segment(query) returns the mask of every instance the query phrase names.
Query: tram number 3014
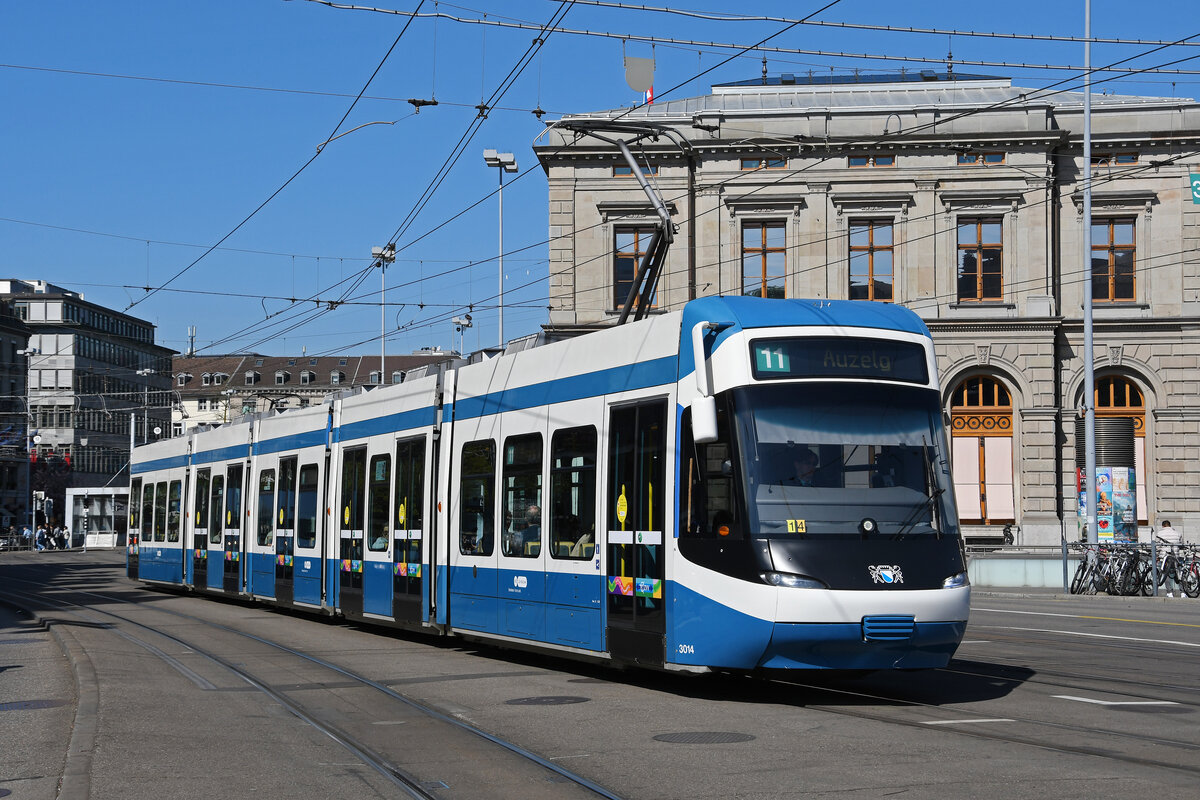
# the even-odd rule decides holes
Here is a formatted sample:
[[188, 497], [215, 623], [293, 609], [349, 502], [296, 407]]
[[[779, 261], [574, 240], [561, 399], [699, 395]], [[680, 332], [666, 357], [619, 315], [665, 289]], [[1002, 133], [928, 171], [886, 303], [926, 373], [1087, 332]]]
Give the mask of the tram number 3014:
[[678, 653], [685, 655], [695, 655], [695, 649], [693, 645], [689, 644], [678, 644]]

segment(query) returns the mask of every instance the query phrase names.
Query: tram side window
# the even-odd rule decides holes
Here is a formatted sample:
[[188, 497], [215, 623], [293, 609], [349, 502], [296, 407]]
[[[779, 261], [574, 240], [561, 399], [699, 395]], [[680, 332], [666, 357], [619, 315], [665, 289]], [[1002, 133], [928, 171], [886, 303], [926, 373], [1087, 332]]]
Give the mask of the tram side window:
[[210, 469], [202, 469], [197, 472], [196, 485], [195, 505], [194, 509], [195, 515], [195, 527], [202, 530], [207, 528], [209, 519], [209, 495]]
[[299, 478], [298, 511], [297, 517], [296, 538], [297, 548], [312, 548], [316, 545], [317, 502], [319, 469], [317, 464], [311, 464], [300, 467]]
[[564, 559], [587, 560], [593, 557], [595, 548], [595, 519], [597, 431], [593, 425], [556, 431], [552, 436], [549, 497], [549, 536], [553, 544], [552, 557]]
[[128, 506], [128, 525], [127, 530], [136, 535], [140, 524], [140, 503], [142, 483], [141, 479], [136, 479], [131, 482], [130, 495], [130, 500]]
[[537, 557], [541, 551], [542, 491], [542, 436], [536, 433], [506, 438], [504, 446], [503, 493], [502, 503], [504, 526], [501, 532], [503, 553], [508, 556], [527, 558]]
[[260, 474], [258, 486], [257, 542], [261, 546], [267, 546], [273, 543], [273, 508], [275, 497], [275, 470], [263, 470]]
[[491, 439], [468, 443], [463, 447], [460, 466], [460, 553], [491, 556], [494, 544], [494, 491], [495, 469], [495, 443]]
[[378, 455], [371, 458], [368, 492], [369, 513], [367, 539], [368, 547], [372, 552], [385, 552], [389, 546], [389, 529], [388, 525], [390, 517], [389, 496], [391, 488], [391, 455]]
[[691, 427], [691, 409], [685, 409], [681, 419], [680, 483], [686, 487], [680, 503], [685, 518], [680, 521], [681, 535], [704, 538], [743, 538], [745, 529], [741, 523], [734, 483], [734, 473], [728, 422], [727, 404], [719, 398], [717, 404], [717, 440], [707, 444], [695, 444]]
[[158, 482], [155, 487], [155, 492], [153, 518], [154, 541], [164, 543], [165, 539], [167, 500], [167, 482]]
[[228, 467], [227, 474], [225, 516], [225, 527], [235, 531], [240, 530], [240, 522], [242, 511], [243, 477], [243, 469], [241, 465]]
[[153, 542], [154, 501], [155, 491], [155, 485], [149, 482], [144, 485], [142, 497], [141, 516], [141, 542]]
[[343, 508], [341, 518], [341, 531], [363, 531], [363, 518], [364, 494], [366, 487], [366, 452], [363, 448], [344, 453], [342, 476], [341, 501]]
[[611, 417], [609, 462], [611, 475], [610, 529], [620, 531], [664, 531], [664, 508], [672, 500], [665, 483], [665, 404], [656, 403], [643, 406], [613, 409]]
[[167, 520], [167, 542], [176, 542], [180, 541], [180, 530], [182, 519], [182, 481], [171, 481], [169, 487], [169, 494]]
[[209, 539], [210, 544], [220, 544], [222, 540], [222, 516], [224, 509], [224, 476], [218, 474], [211, 477], [211, 487], [210, 518], [208, 523]]
[[423, 525], [423, 493], [425, 450], [425, 440], [422, 438], [397, 444], [396, 467], [396, 489], [395, 493], [396, 523], [397, 530], [421, 530]]
[[296, 475], [297, 457], [281, 459], [278, 489], [278, 508], [276, 517], [281, 530], [292, 530], [295, 524]]

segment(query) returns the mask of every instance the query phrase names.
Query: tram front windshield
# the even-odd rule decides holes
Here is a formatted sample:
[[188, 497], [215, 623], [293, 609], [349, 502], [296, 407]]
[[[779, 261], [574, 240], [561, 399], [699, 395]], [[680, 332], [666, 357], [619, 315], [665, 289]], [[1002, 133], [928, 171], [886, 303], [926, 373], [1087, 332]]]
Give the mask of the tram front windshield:
[[936, 392], [928, 389], [873, 383], [796, 383], [752, 386], [734, 390], [733, 401], [744, 492], [748, 502], [748, 529], [762, 536], [806, 537], [840, 535], [893, 538], [958, 534], [952, 506], [946, 444]]

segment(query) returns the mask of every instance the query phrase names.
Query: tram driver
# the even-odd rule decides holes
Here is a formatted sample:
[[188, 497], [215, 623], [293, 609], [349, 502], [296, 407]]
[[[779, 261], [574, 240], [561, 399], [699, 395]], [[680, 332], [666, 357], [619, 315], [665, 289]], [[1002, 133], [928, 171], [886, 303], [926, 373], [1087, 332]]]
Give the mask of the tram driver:
[[812, 450], [806, 447], [801, 447], [792, 454], [792, 472], [788, 481], [800, 486], [809, 487], [816, 485], [814, 483], [819, 461], [817, 454]]

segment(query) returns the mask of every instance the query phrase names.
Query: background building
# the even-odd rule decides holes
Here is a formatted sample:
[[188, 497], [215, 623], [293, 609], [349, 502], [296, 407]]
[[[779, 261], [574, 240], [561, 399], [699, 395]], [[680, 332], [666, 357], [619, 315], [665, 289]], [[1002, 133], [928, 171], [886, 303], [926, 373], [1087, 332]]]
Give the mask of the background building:
[[[1083, 403], [1083, 292], [1093, 292], [1098, 414], [1134, 417], [1138, 439], [1138, 508], [1144, 526], [1168, 517], [1192, 539], [1200, 539], [1200, 498], [1195, 489], [1200, 439], [1200, 205], [1193, 204], [1188, 174], [1200, 171], [1200, 108], [1192, 99], [1093, 95], [1091, 165], [1082, 164], [1083, 95], [1012, 87], [1007, 79], [925, 72], [840, 79], [787, 75], [714, 87], [710, 95], [568, 117], [553, 125], [537, 152], [550, 181], [550, 334], [569, 335], [615, 322], [658, 218], [616, 146], [575, 131], [580, 122], [661, 125], [661, 134], [633, 145], [642, 172], [660, 193], [679, 229], [652, 300], [655, 311], [675, 310], [690, 298], [711, 293], [902, 302], [924, 318], [935, 336], [953, 442], [953, 466], [960, 513], [969, 537], [997, 539], [1011, 525], [1019, 542], [1049, 544], [1077, 536], [1073, 422]], [[1092, 217], [1085, 231], [1082, 188], [1092, 178]]]
[[29, 514], [29, 456], [27, 445], [26, 383], [27, 379], [23, 352], [28, 346], [29, 333], [24, 324], [14, 316], [11, 302], [0, 300], [0, 528], [14, 526], [19, 530], [31, 521]]
[[211, 356], [177, 356], [172, 363], [173, 391], [178, 401], [172, 408], [172, 435], [181, 435], [189, 428], [202, 424], [221, 424], [242, 415], [264, 411], [303, 407], [320, 402], [330, 393], [360, 387], [399, 383], [407, 371], [450, 359], [450, 354], [440, 351], [423, 351], [410, 355], [386, 356], [381, 374], [379, 355], [300, 357], [282, 357], [253, 354]]
[[0, 301], [11, 304], [15, 317], [24, 322], [29, 341], [12, 360], [27, 376], [29, 489], [49, 499], [48, 522], [64, 522], [66, 488], [127, 484], [132, 418], [139, 421], [138, 442], [154, 436], [154, 429], [169, 431], [168, 389], [171, 350], [154, 344], [155, 327], [150, 323], [86, 301], [82, 295], [43, 281], [0, 280]]

